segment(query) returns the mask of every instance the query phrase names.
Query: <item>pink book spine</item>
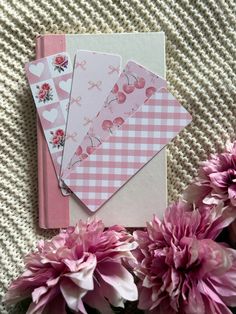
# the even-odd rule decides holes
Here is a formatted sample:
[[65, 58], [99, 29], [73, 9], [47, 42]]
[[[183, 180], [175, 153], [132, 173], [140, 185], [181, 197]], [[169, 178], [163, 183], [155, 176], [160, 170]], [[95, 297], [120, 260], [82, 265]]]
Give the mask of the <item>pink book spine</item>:
[[[38, 191], [39, 213], [39, 226], [42, 228], [60, 228], [69, 226], [69, 198], [62, 195], [60, 190], [50, 154], [48, 148], [39, 120], [37, 119], [38, 163]], [[65, 43], [65, 35], [41, 35], [36, 38], [36, 57], [37, 59], [66, 50]]]

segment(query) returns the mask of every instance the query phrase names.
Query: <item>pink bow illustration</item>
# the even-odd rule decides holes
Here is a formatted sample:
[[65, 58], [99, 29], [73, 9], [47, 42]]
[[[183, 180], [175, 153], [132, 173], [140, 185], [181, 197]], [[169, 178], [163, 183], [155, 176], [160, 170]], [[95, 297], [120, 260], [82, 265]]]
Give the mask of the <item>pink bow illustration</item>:
[[85, 64], [86, 66], [86, 60], [81, 61], [83, 62], [77, 62], [76, 67], [76, 68], [79, 67], [83, 70], [86, 70]]
[[77, 98], [73, 98], [72, 96], [71, 103], [71, 104], [75, 104], [81, 106], [80, 100], [81, 102], [81, 98], [79, 95]]
[[112, 65], [109, 66], [110, 72], [109, 70], [108, 74], [111, 74], [115, 72], [119, 74], [119, 66], [117, 67], [115, 67]]
[[95, 82], [91, 81], [90, 81], [87, 83], [91, 86], [87, 88], [90, 90], [96, 87], [98, 90], [101, 90], [100, 85], [101, 87], [102, 82], [100, 81]]
[[87, 117], [84, 117], [84, 121], [85, 121], [83, 125], [83, 126], [87, 126], [88, 124], [92, 123], [92, 120]]
[[75, 142], [76, 142], [77, 133], [75, 132], [71, 134], [67, 134], [66, 136], [66, 140], [71, 139]]

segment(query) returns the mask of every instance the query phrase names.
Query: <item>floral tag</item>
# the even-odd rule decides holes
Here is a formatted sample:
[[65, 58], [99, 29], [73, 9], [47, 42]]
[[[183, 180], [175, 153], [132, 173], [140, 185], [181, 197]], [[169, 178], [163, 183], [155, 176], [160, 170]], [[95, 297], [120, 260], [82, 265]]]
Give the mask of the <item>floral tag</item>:
[[63, 156], [61, 171], [65, 169], [73, 156], [77, 148], [80, 144], [90, 127], [92, 121], [97, 115], [101, 108], [106, 97], [119, 77], [120, 72], [121, 56], [84, 50], [78, 50], [75, 59], [75, 65], [73, 74], [73, 78], [67, 124], [66, 133], [66, 138]]
[[52, 55], [32, 62], [26, 63], [25, 67], [26, 73], [31, 89], [34, 100], [41, 123], [52, 158], [56, 173], [59, 179], [63, 149], [65, 142], [65, 128], [67, 117], [69, 99], [72, 80], [72, 65], [69, 56], [66, 52], [62, 52], [55, 55]]

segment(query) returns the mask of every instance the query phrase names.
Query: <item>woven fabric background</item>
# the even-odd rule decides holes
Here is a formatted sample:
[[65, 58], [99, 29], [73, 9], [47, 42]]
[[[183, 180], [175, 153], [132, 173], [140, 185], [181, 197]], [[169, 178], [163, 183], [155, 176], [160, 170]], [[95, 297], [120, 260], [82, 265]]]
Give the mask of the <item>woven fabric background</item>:
[[[0, 0], [1, 38], [0, 59], [0, 212], [0, 293], [1, 299], [11, 280], [20, 274], [23, 269], [23, 256], [34, 247], [37, 239], [50, 236], [53, 232], [39, 230], [37, 226], [38, 221], [37, 206], [37, 164], [36, 141], [36, 116], [34, 106], [24, 72], [24, 63], [29, 60], [33, 60], [35, 56], [35, 37], [39, 33], [131, 32], [164, 31], [166, 35], [167, 78], [169, 82], [170, 90], [193, 116], [193, 124], [183, 131], [168, 148], [168, 164], [169, 196], [170, 200], [175, 199], [195, 174], [199, 161], [205, 159], [209, 153], [223, 148], [225, 141], [235, 136], [236, 116], [235, 92], [236, 74], [235, 57], [236, 53], [235, 44], [235, 15], [236, 11], [235, 0], [201, 0], [197, 1], [179, 0], [129, 0], [125, 1], [113, 0], [76, 0]], [[0, 313], [20, 313], [19, 308], [6, 308], [1, 301]]]

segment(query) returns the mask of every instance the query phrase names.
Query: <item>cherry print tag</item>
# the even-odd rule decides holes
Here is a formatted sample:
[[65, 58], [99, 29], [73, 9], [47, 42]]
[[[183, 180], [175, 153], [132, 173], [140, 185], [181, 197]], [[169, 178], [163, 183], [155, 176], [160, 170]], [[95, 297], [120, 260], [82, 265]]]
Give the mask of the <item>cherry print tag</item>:
[[[63, 155], [61, 171], [63, 171], [67, 166], [89, 129], [92, 121], [100, 111], [106, 97], [119, 77], [120, 72], [121, 56], [97, 52], [82, 50], [78, 50], [76, 54], [72, 85], [66, 132], [66, 140]], [[90, 154], [93, 150], [92, 146], [87, 148], [86, 154]]]
[[[31, 62], [25, 64], [26, 74], [29, 82], [36, 107], [46, 139], [53, 162], [57, 176], [59, 177], [61, 164], [57, 161], [61, 159], [65, 142], [65, 128], [67, 117], [68, 106], [72, 80], [72, 65], [69, 56], [65, 51], [57, 54]], [[63, 194], [67, 194], [64, 191]]]
[[[126, 122], [120, 117], [118, 122], [109, 116], [109, 119], [103, 121], [102, 125], [102, 129], [109, 133], [116, 127], [116, 133], [105, 140], [100, 147], [91, 154], [88, 158], [84, 156], [82, 146], [78, 149], [78, 154], [83, 162], [77, 163], [73, 170], [64, 182], [77, 197], [92, 211], [96, 211], [134, 175], [147, 163], [187, 125], [191, 122], [191, 116], [167, 90], [166, 88], [159, 89], [156, 81], [153, 87], [143, 86], [143, 80], [138, 80], [145, 90], [145, 92], [152, 96], [140, 106]], [[132, 87], [123, 87], [127, 90], [131, 91]], [[120, 83], [117, 88], [116, 94], [120, 89]], [[116, 126], [121, 125], [120, 129]], [[147, 81], [144, 75], [142, 77]], [[156, 90], [154, 93], [154, 86]], [[102, 134], [104, 139], [106, 137]]]
[[133, 61], [129, 61], [120, 75], [107, 97], [100, 106], [101, 110], [91, 123], [86, 135], [77, 147], [74, 154], [68, 164], [62, 173], [62, 180], [66, 179], [70, 173], [74, 173], [80, 164], [91, 154], [105, 141], [118, 129], [119, 129], [124, 122], [156, 91], [157, 91], [162, 87], [166, 87], [166, 81], [156, 75]]

